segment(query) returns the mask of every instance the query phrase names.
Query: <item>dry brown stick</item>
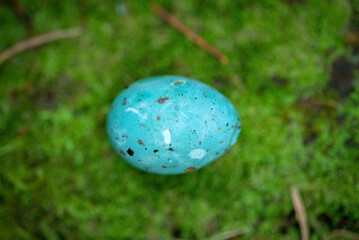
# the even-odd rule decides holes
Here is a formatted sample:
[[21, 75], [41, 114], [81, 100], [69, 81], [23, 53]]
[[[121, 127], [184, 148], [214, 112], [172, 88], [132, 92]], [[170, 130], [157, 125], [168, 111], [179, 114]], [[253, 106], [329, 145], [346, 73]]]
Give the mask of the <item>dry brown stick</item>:
[[342, 229], [338, 229], [340, 230], [335, 230], [331, 232], [331, 236], [334, 237], [345, 238], [355, 240], [359, 240], [359, 234], [346, 230]]
[[218, 234], [215, 235], [208, 238], [208, 240], [236, 240], [240, 239], [243, 235], [243, 232], [238, 229], [234, 229], [234, 230], [229, 231]]
[[151, 10], [172, 26], [179, 31], [185, 35], [196, 44], [203, 49], [211, 54], [218, 59], [223, 64], [227, 64], [228, 60], [227, 56], [223, 55], [221, 52], [211, 45], [204, 39], [189, 28], [186, 26], [174, 16], [168, 12], [159, 5], [155, 3], [152, 3], [149, 5]]
[[296, 218], [298, 222], [300, 227], [301, 237], [302, 240], [308, 240], [309, 238], [309, 231], [307, 222], [307, 218], [305, 209], [300, 194], [298, 190], [294, 185], [291, 189], [291, 197], [292, 201], [296, 214]]
[[6, 50], [0, 54], [0, 64], [8, 60], [15, 55], [25, 50], [40, 46], [47, 43], [61, 39], [75, 37], [79, 35], [81, 31], [81, 28], [77, 27], [69, 29], [61, 30], [60, 30], [49, 33], [32, 38], [25, 40], [22, 41], [18, 43]]

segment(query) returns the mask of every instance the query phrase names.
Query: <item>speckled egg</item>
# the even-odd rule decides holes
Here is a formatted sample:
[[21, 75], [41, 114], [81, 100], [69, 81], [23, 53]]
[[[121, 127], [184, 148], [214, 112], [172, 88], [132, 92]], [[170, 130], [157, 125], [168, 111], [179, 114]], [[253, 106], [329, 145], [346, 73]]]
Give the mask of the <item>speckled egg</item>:
[[238, 113], [230, 101], [214, 88], [195, 80], [177, 76], [157, 76], [138, 81], [131, 85], [117, 96], [111, 107], [107, 121], [107, 131], [112, 145], [116, 152], [130, 164], [135, 167], [147, 172], [159, 174], [179, 174], [193, 171], [201, 168], [218, 158], [229, 150], [235, 143], [241, 130], [241, 123]]

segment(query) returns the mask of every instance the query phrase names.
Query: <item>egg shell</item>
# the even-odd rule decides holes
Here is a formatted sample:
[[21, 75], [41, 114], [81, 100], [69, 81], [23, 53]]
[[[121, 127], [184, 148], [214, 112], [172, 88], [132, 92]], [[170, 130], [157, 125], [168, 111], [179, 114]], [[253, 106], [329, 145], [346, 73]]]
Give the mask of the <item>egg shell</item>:
[[147, 172], [159, 174], [180, 174], [197, 170], [217, 159], [229, 150], [235, 143], [241, 130], [241, 123], [238, 113], [230, 101], [219, 92], [213, 88], [196, 80], [177, 76], [157, 76], [135, 82], [117, 96], [110, 109], [107, 120], [107, 131], [112, 145], [116, 152], [130, 164], [135, 167]]

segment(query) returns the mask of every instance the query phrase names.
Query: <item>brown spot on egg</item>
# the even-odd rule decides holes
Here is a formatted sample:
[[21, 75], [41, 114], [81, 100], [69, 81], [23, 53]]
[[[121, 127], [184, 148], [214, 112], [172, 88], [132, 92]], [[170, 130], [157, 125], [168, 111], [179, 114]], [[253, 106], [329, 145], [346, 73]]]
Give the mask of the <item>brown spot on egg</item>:
[[144, 142], [143, 141], [139, 139], [138, 141], [138, 145], [139, 144], [143, 146], [145, 146]]
[[155, 118], [159, 121], [160, 120], [160, 116], [158, 116]]
[[160, 98], [156, 101], [160, 104], [163, 104], [165, 101], [169, 99], [169, 97], [162, 97], [164, 98]]
[[190, 172], [196, 170], [196, 167], [189, 167], [184, 170], [186, 172]]
[[171, 84], [173, 86], [179, 86], [187, 82], [184, 81], [177, 81]]
[[221, 128], [218, 128], [218, 130], [221, 130]]
[[126, 99], [125, 97], [122, 103], [123, 106], [127, 104]]

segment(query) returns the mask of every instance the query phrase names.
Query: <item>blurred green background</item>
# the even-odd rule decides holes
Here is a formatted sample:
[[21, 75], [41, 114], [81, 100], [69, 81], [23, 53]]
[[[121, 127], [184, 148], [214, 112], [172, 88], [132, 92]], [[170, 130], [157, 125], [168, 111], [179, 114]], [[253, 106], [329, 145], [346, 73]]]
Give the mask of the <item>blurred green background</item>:
[[[202, 239], [233, 229], [241, 231], [240, 239], [301, 239], [290, 195], [291, 186], [298, 186], [306, 209], [312, 239], [351, 239], [337, 236], [332, 232], [341, 228], [359, 234], [359, 33], [359, 0], [259, 0], [205, 0], [192, 1], [158, 0], [160, 4], [229, 57], [229, 63], [224, 65], [195, 45], [149, 10], [147, 1], [101, 1], [95, 0], [57, 1], [3, 0], [0, 4], [0, 53], [21, 40], [60, 29], [83, 26], [83, 33], [75, 38], [61, 40], [18, 54], [0, 66], [0, 239]], [[105, 129], [106, 116], [112, 101], [124, 87], [141, 78], [162, 74], [180, 75], [200, 80], [216, 88], [230, 99], [241, 115], [243, 127], [237, 143], [225, 156], [199, 171], [179, 176], [161, 176], [143, 173], [126, 164], [111, 148]]]

